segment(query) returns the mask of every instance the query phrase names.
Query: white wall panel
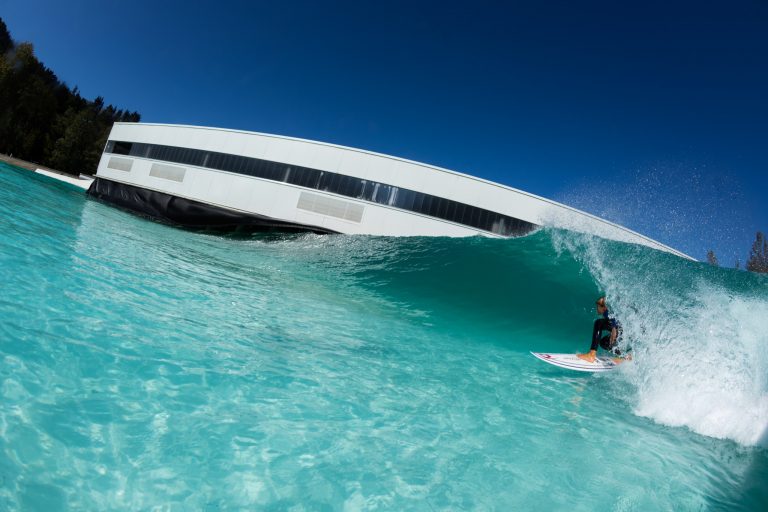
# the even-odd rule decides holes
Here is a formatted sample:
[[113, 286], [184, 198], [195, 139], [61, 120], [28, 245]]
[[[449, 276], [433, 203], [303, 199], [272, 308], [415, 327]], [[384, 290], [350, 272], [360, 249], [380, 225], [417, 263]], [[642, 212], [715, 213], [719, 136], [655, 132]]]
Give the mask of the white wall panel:
[[319, 145], [314, 148], [310, 167], [316, 169], [333, 172], [338, 172], [338, 171], [342, 158], [341, 152], [332, 147], [322, 146]]
[[357, 152], [349, 151], [347, 152], [342, 152], [340, 161], [338, 167], [338, 172], [341, 174], [352, 176], [366, 177], [368, 168], [370, 164], [370, 159]]
[[266, 142], [263, 155], [259, 157], [266, 160], [282, 162], [298, 165], [306, 166], [309, 158], [311, 158], [310, 148], [302, 144], [296, 144], [291, 141], [273, 138], [264, 138]]
[[273, 217], [277, 204], [283, 200], [281, 196], [281, 191], [284, 187], [261, 180], [256, 180], [260, 182], [251, 186], [251, 196], [248, 210], [265, 216]]
[[252, 190], [254, 186], [253, 179], [241, 176], [222, 176], [223, 180], [228, 182], [229, 190], [227, 204], [239, 210], [248, 211], [257, 206], [253, 204], [253, 197]]
[[227, 205], [232, 185], [232, 177], [230, 176], [225, 177], [217, 174], [216, 178], [211, 180], [209, 185], [203, 196], [195, 198], [193, 199], [201, 200], [205, 202], [211, 202], [218, 205]]

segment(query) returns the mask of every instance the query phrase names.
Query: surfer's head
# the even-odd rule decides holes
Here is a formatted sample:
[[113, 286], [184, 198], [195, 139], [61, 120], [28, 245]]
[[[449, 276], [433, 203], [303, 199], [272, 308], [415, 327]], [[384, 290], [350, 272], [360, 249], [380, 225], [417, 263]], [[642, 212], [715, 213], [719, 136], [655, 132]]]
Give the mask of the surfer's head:
[[595, 304], [597, 309], [598, 313], [603, 313], [607, 308], [606, 299], [603, 295], [603, 297], [598, 298]]

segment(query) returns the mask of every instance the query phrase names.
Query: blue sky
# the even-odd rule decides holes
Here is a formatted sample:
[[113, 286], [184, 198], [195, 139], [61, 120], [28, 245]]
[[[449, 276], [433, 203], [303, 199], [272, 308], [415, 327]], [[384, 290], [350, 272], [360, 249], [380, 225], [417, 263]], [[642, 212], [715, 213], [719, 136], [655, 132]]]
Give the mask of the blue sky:
[[15, 40], [33, 42], [38, 57], [71, 87], [77, 85], [85, 97], [103, 96], [107, 102], [142, 113], [142, 121], [218, 126], [295, 136], [383, 152], [487, 178], [600, 214], [700, 258], [712, 247], [726, 266], [746, 257], [757, 230], [768, 231], [768, 31], [768, 1], [698, 2], [381, 2], [131, 1], [90, 1], [0, 0], [0, 13]]

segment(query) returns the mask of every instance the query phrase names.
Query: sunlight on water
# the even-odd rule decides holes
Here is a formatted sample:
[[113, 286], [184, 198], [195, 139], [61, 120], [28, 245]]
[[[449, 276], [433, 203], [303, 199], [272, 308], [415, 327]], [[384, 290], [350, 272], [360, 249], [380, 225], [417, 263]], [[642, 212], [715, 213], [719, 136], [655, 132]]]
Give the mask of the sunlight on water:
[[[766, 305], [766, 281], [760, 277], [710, 268], [646, 249], [548, 230], [517, 240], [393, 238], [299, 235], [236, 239], [182, 231], [150, 222], [85, 198], [82, 193], [22, 171], [0, 165], [0, 510], [220, 509], [311, 510], [758, 510], [765, 508], [768, 459], [765, 448], [766, 396], [765, 319], [755, 312]], [[633, 340], [637, 360], [614, 374], [589, 376], [549, 367], [530, 356], [529, 350], [571, 352], [588, 347], [594, 297], [603, 291], [608, 293]]]

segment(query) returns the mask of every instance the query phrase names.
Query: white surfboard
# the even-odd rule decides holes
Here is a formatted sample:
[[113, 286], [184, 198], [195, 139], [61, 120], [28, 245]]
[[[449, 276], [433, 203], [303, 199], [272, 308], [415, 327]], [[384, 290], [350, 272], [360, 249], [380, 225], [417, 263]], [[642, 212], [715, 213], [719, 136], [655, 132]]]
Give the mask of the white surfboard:
[[555, 366], [572, 370], [586, 372], [600, 372], [614, 370], [618, 365], [611, 357], [597, 356], [594, 362], [589, 362], [579, 358], [576, 354], [562, 354], [540, 353], [530, 352], [537, 358]]

